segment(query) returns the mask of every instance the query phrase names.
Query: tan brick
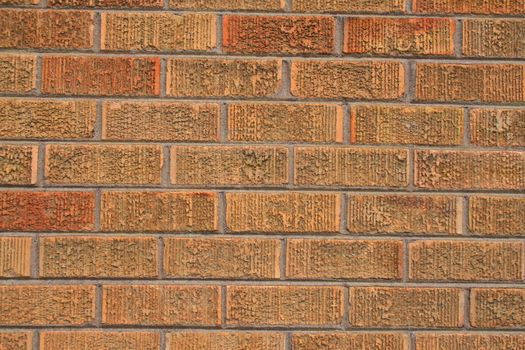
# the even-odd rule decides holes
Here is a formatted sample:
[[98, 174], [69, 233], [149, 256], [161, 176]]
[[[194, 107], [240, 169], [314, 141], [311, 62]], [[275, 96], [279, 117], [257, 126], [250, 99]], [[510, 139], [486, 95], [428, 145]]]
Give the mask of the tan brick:
[[423, 281], [522, 281], [525, 277], [525, 272], [523, 268], [525, 245], [518, 242], [495, 242], [465, 241], [419, 241], [409, 243], [410, 260], [409, 279]]
[[428, 13], [454, 13], [477, 14], [509, 14], [516, 15], [525, 13], [525, 0], [519, 0], [505, 1], [497, 0], [413, 0], [412, 6], [415, 12]]
[[46, 155], [45, 159], [46, 169], [46, 182], [54, 184], [133, 184], [139, 185], [144, 184], [160, 185], [161, 181], [161, 173], [163, 162], [163, 151], [161, 146], [137, 145], [61, 145], [46, 145]]
[[96, 103], [92, 101], [70, 101], [11, 99], [0, 99], [0, 139], [51, 139], [55, 140], [72, 139], [88, 139], [93, 138], [96, 118]]
[[95, 196], [93, 192], [44, 192], [22, 191], [0, 191], [0, 231], [91, 231], [94, 227], [94, 216]]
[[336, 194], [324, 193], [284, 192], [252, 193], [226, 193], [226, 200], [227, 204], [226, 211], [226, 219], [228, 230], [235, 232], [268, 232], [291, 233], [301, 233], [314, 232], [318, 233], [339, 232], [340, 208], [340, 196]]
[[47, 56], [43, 58], [43, 68], [42, 91], [47, 94], [68, 95], [91, 95], [114, 96], [145, 96], [160, 95], [160, 58], [103, 57], [89, 56]]
[[216, 326], [220, 324], [221, 314], [221, 307], [220, 303], [221, 295], [220, 288], [212, 286], [200, 286], [150, 285], [109, 285], [103, 287], [102, 323], [106, 325], [120, 325], [161, 326], [184, 325]]
[[403, 149], [373, 149], [321, 147], [297, 147], [295, 151], [295, 162], [294, 183], [298, 185], [306, 185], [329, 186], [338, 185], [352, 187], [403, 187], [408, 186], [408, 151]]
[[122, 232], [174, 232], [217, 231], [217, 206], [218, 199], [216, 194], [203, 192], [103, 192], [101, 206], [101, 229], [107, 232], [111, 231]]
[[309, 104], [237, 103], [228, 106], [228, 137], [229, 141], [280, 142], [340, 143], [343, 141], [343, 107], [333, 104]]
[[481, 146], [506, 147], [525, 147], [525, 109], [474, 109], [470, 111], [471, 143]]
[[304, 54], [308, 53], [327, 54], [334, 52], [335, 44], [335, 19], [330, 17], [310, 16], [271, 16], [225, 15], [223, 21], [223, 51], [231, 53], [251, 53]]
[[288, 149], [284, 147], [238, 147], [218, 146], [214, 147], [200, 146], [173, 146], [171, 150], [171, 182], [175, 184], [234, 185], [280, 185], [288, 183]]
[[325, 12], [348, 13], [358, 13], [362, 12], [367, 13], [371, 12], [374, 13], [385, 13], [395, 12], [397, 13], [405, 11], [405, 0], [382, 0], [378, 1], [374, 0], [294, 0], [292, 4], [293, 11], [302, 12]]
[[[0, 349], [9, 350], [32, 350], [32, 332], [0, 332]], [[3, 2], [0, 0], [0, 5]]]
[[525, 189], [525, 152], [473, 151], [426, 151], [416, 151], [415, 182], [416, 187], [431, 189], [487, 189], [516, 190]]
[[162, 8], [163, 4], [163, 0], [48, 0], [48, 4], [51, 6], [62, 7], [99, 7], [103, 8], [108, 7], [112, 7], [119, 8], [117, 7], [134, 8]]
[[5, 5], [32, 5], [37, 4], [41, 1], [39, 0], [0, 0], [0, 4]]
[[165, 238], [164, 243], [164, 270], [167, 276], [182, 278], [213, 278], [246, 279], [275, 279], [280, 277], [280, 267], [281, 241], [276, 239], [210, 238]]
[[129, 50], [162, 51], [184, 50], [191, 51], [208, 51], [216, 47], [217, 43], [216, 31], [217, 25], [215, 15], [194, 13], [179, 15], [172, 13], [120, 12], [116, 13], [103, 13], [101, 19], [101, 49], [106, 50]]
[[26, 277], [30, 277], [31, 273], [31, 249], [32, 241], [31, 237], [0, 237], [0, 277], [3, 278]]
[[391, 280], [401, 279], [403, 272], [403, 246], [401, 241], [341, 240], [331, 240], [293, 239], [287, 241], [286, 260], [286, 277], [294, 279], [314, 279], [318, 280], [329, 279], [387, 279]]
[[226, 1], [220, 0], [170, 0], [169, 3], [170, 8], [178, 9], [199, 10], [260, 10], [264, 11], [275, 10], [282, 10], [285, 6], [285, 0], [230, 0]]
[[472, 289], [470, 296], [470, 314], [471, 326], [475, 328], [525, 328], [525, 289]]
[[41, 237], [40, 242], [40, 266], [39, 271], [40, 277], [63, 278], [92, 278], [157, 277], [158, 271], [157, 242], [155, 238], [119, 237]]
[[115, 350], [119, 349], [134, 350], [160, 350], [160, 337], [159, 333], [147, 332], [119, 332], [97, 331], [43, 331], [40, 336], [40, 342], [42, 350], [76, 350], [80, 349], [101, 350]]
[[346, 19], [344, 31], [344, 53], [355, 54], [389, 55], [393, 56], [404, 55], [445, 55], [450, 56], [454, 54], [454, 34], [456, 29], [454, 20], [438, 18], [378, 18], [357, 17]]
[[43, 285], [39, 286], [33, 285], [13, 285], [5, 286], [0, 286], [0, 299], [2, 306], [2, 311], [0, 314], [0, 325], [37, 326], [51, 325], [56, 326], [78, 326], [92, 324], [95, 319], [95, 286], [83, 285], [84, 286], [66, 285]]
[[418, 234], [431, 235], [444, 234], [453, 235], [460, 234], [462, 230], [462, 218], [463, 214], [462, 201], [461, 197], [400, 195], [366, 195], [350, 194], [348, 201], [348, 230], [352, 233], [381, 234]]
[[167, 95], [179, 97], [235, 97], [258, 97], [271, 96], [277, 93], [281, 83], [282, 65], [281, 61], [275, 60], [265, 60], [203, 58], [199, 59], [169, 59], [167, 63]]
[[512, 103], [525, 102], [525, 65], [519, 64], [451, 64], [429, 63], [417, 63], [416, 68], [416, 97], [418, 101], [455, 102]]
[[475, 19], [463, 20], [463, 55], [467, 56], [484, 57], [525, 58], [525, 42], [523, 39], [523, 33], [525, 33], [525, 20], [497, 20]]
[[0, 93], [27, 93], [32, 91], [36, 86], [36, 57], [33, 56], [0, 55]]
[[407, 336], [399, 333], [363, 333], [336, 332], [332, 333], [315, 333], [313, 334], [299, 333], [294, 334], [292, 338], [292, 346], [294, 350], [341, 350], [346, 349], [389, 350], [408, 350], [409, 340]]
[[266, 325], [273, 326], [299, 325], [304, 326], [326, 326], [331, 325], [336, 326], [342, 323], [344, 309], [343, 287], [299, 286], [227, 286], [227, 324], [234, 326]]
[[525, 206], [525, 198], [499, 197], [488, 197], [474, 196], [469, 199], [469, 229], [471, 233], [481, 235], [521, 236], [525, 234]]
[[37, 179], [38, 146], [3, 145], [0, 145], [0, 185], [26, 185], [35, 184]]
[[167, 350], [195, 350], [199, 349], [214, 350], [220, 350], [224, 349], [233, 350], [284, 350], [285, 338], [283, 334], [276, 333], [262, 332], [254, 333], [256, 332], [176, 332], [167, 334]]
[[20, 49], [24, 48], [45, 49], [87, 49], [93, 46], [94, 15], [86, 11], [80, 11], [28, 10], [5, 9], [0, 11], [0, 24], [3, 29], [0, 39], [0, 47]]
[[490, 334], [468, 333], [458, 333], [436, 334], [423, 333], [417, 334], [415, 340], [416, 350], [433, 350], [437, 349], [450, 350], [478, 350], [482, 349], [499, 350], [518, 349], [525, 348], [525, 333], [507, 334]]
[[464, 295], [460, 289], [444, 288], [402, 288], [380, 287], [357, 287], [350, 289], [350, 324], [354, 327], [365, 327], [369, 328], [386, 327], [404, 328], [408, 327], [421, 328], [453, 328], [463, 326], [464, 320], [463, 310], [464, 306]]
[[401, 63], [394, 61], [383, 62], [379, 61], [316, 61], [300, 60], [292, 62], [291, 75], [291, 92], [294, 96], [302, 98], [321, 98], [361, 100], [395, 100], [401, 98], [405, 93], [404, 81], [405, 69]]

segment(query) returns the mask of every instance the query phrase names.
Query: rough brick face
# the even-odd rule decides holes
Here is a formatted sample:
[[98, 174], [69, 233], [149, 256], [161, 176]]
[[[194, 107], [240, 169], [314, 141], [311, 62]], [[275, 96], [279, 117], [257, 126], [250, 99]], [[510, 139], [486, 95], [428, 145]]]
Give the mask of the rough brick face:
[[433, 350], [437, 349], [456, 350], [469, 350], [490, 349], [494, 350], [517, 349], [525, 347], [525, 338], [523, 334], [484, 334], [474, 333], [470, 334], [466, 333], [452, 333], [448, 334], [417, 334], [415, 340], [416, 350]]
[[487, 235], [494, 236], [498, 235], [505, 236], [525, 236], [525, 222], [523, 219], [525, 216], [525, 198], [499, 197], [475, 196], [469, 199], [469, 219], [468, 223], [470, 232], [477, 235]]
[[260, 10], [265, 11], [276, 10], [280, 10], [284, 8], [285, 4], [284, 0], [230, 0], [226, 1], [218, 0], [170, 0], [169, 4], [171, 8], [178, 9], [205, 10]]
[[470, 115], [471, 143], [481, 146], [494, 147], [525, 147], [525, 109], [481, 109], [477, 108], [470, 111]]
[[470, 300], [471, 325], [475, 328], [525, 328], [525, 314], [523, 311], [525, 308], [525, 289], [472, 289]]
[[142, 332], [116, 332], [76, 331], [71, 332], [61, 331], [51, 331], [49, 332], [42, 332], [40, 338], [40, 345], [42, 350], [75, 350], [81, 348], [88, 348], [94, 350], [110, 350], [115, 349], [138, 350], [158, 350], [160, 347], [160, 336], [158, 333]]
[[80, 6], [85, 7], [113, 7], [117, 8], [121, 7], [126, 8], [161, 8], [163, 4], [163, 0], [48, 0], [49, 6], [66, 7], [76, 7]]
[[512, 14], [516, 15], [525, 13], [525, 1], [523, 0], [502, 1], [498, 0], [413, 0], [413, 8], [416, 12], [427, 13], [457, 13], [492, 14]]
[[[0, 348], [8, 350], [32, 350], [32, 334], [29, 332], [0, 332]], [[0, 0], [0, 4], [2, 3]]]
[[0, 185], [26, 185], [35, 184], [37, 175], [37, 170], [38, 146], [0, 145]]
[[0, 93], [29, 93], [36, 87], [36, 57], [24, 55], [23, 56], [7, 55], [0, 55]]
[[277, 333], [259, 332], [258, 333], [252, 332], [184, 332], [171, 333], [167, 334], [167, 350], [191, 350], [195, 349], [220, 350], [224, 349], [233, 350], [284, 350], [285, 336]]
[[525, 31], [525, 20], [495, 20], [473, 19], [463, 21], [463, 54], [467, 56], [484, 57], [525, 58], [525, 42], [522, 35]]
[[31, 237], [0, 237], [0, 278], [6, 278], [29, 277], [31, 273]]
[[346, 13], [373, 12], [377, 13], [388, 12], [404, 12], [405, 8], [405, 0], [382, 0], [378, 1], [374, 0], [294, 0], [292, 3], [292, 7], [294, 11], [303, 12], [331, 12], [340, 13], [338, 12]]
[[382, 350], [386, 349], [393, 350], [407, 350], [409, 341], [407, 336], [397, 333], [358, 333], [339, 332], [335, 333], [324, 333], [310, 334], [302, 333], [294, 334], [292, 338], [292, 344], [293, 350], [330, 350], [353, 349]]

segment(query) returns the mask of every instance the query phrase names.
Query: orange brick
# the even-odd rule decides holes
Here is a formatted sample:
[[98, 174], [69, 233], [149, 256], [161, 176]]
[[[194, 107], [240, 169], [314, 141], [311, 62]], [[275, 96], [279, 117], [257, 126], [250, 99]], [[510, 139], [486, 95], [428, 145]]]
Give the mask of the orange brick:
[[352, 187], [404, 187], [408, 185], [408, 151], [403, 149], [375, 149], [320, 147], [297, 147], [295, 151], [295, 171], [294, 183], [298, 185], [308, 185], [329, 186], [338, 185]]
[[525, 13], [525, 0], [519, 0], [505, 1], [497, 0], [413, 0], [413, 8], [415, 12], [428, 13], [454, 13], [477, 14], [509, 14], [516, 15]]
[[116, 13], [103, 13], [101, 19], [101, 49], [106, 50], [129, 50], [162, 51], [184, 50], [193, 51], [208, 51], [216, 47], [217, 43], [216, 30], [217, 25], [215, 16], [211, 14], [199, 14], [195, 13], [179, 15], [172, 13], [120, 12]]
[[520, 281], [525, 279], [525, 272], [523, 268], [525, 244], [517, 242], [500, 242], [460, 241], [418, 241], [409, 243], [410, 259], [409, 279], [423, 281]]
[[437, 349], [456, 350], [473, 350], [488, 349], [495, 350], [518, 349], [525, 348], [525, 334], [521, 333], [513, 334], [500, 334], [458, 333], [436, 334], [423, 333], [421, 334], [416, 334], [415, 342], [416, 350], [433, 350]]
[[390, 350], [408, 350], [409, 340], [407, 336], [399, 333], [363, 333], [336, 332], [332, 333], [313, 333], [315, 334], [297, 333], [292, 336], [292, 345], [294, 350], [331, 350], [354, 349], [381, 350], [389, 349]]
[[32, 91], [36, 86], [36, 56], [17, 55], [19, 56], [11, 55], [0, 55], [0, 93], [27, 93]]
[[523, 84], [525, 77], [525, 65], [519, 64], [450, 64], [428, 63], [417, 63], [416, 68], [416, 100], [421, 101], [452, 102], [513, 103], [525, 102], [525, 91]]
[[195, 146], [173, 146], [171, 150], [171, 182], [175, 184], [234, 185], [280, 185], [288, 183], [288, 149], [284, 147], [231, 147], [223, 146], [219, 147]]
[[499, 197], [486, 197], [477, 196], [469, 198], [469, 229], [473, 234], [486, 235], [518, 236], [525, 235], [525, 221], [522, 219], [525, 218], [525, 198]]
[[392, 280], [401, 279], [403, 272], [403, 245], [401, 241], [341, 240], [331, 240], [293, 239], [287, 241], [286, 260], [286, 277], [294, 279], [314, 279], [318, 280], [329, 279], [387, 279]]
[[347, 13], [358, 13], [363, 12], [367, 13], [371, 12], [376, 13], [389, 13], [394, 12], [399, 13], [405, 11], [405, 0], [382, 0], [378, 1], [374, 0], [293, 0], [292, 5], [293, 11], [302, 12], [324, 12]]
[[335, 19], [330, 17], [308, 16], [256, 16], [226, 15], [223, 20], [223, 51], [233, 53], [275, 53], [304, 54], [309, 53], [326, 54], [333, 53], [335, 46]]
[[39, 3], [41, 1], [39, 0], [0, 0], [0, 4], [3, 5], [34, 5]]
[[399, 144], [406, 145], [410, 144], [421, 145], [461, 145], [463, 138], [463, 127], [464, 113], [463, 108], [435, 107], [395, 106], [359, 105], [351, 108], [351, 142], [357, 144]]
[[1, 145], [0, 146], [0, 185], [26, 185], [35, 184], [37, 179], [38, 146]]
[[70, 56], [45, 56], [43, 60], [43, 72], [42, 91], [47, 94], [68, 95], [136, 96], [145, 96], [160, 95], [160, 58], [101, 57], [89, 56], [82, 57]]
[[481, 146], [504, 147], [525, 147], [525, 109], [474, 109], [470, 111], [471, 143]]
[[155, 238], [119, 237], [41, 237], [40, 242], [40, 267], [39, 271], [41, 277], [60, 278], [95, 278], [154, 277], [158, 276], [157, 247], [157, 242]]
[[277, 93], [281, 82], [282, 66], [281, 61], [275, 60], [223, 59], [215, 58], [203, 59], [169, 59], [167, 65], [167, 92], [168, 96], [183, 97], [187, 96], [194, 97], [258, 97], [271, 96]]
[[279, 264], [281, 252], [279, 239], [266, 239], [192, 238], [166, 238], [164, 242], [164, 271], [168, 276], [180, 278], [210, 278], [253, 279], [275, 279], [280, 277], [280, 268]]
[[30, 277], [31, 273], [31, 249], [32, 241], [31, 237], [0, 237], [0, 277], [3, 278], [26, 277]]
[[276, 142], [342, 143], [343, 139], [343, 110], [341, 106], [333, 104], [309, 104], [237, 103], [228, 106], [228, 137], [229, 141]]
[[285, 339], [284, 334], [264, 332], [176, 332], [167, 334], [167, 350], [188, 350], [192, 349], [220, 350], [224, 349], [233, 350], [284, 350]]
[[[32, 350], [32, 332], [0, 332], [0, 349], [11, 350]], [[0, 0], [0, 5], [3, 2]]]
[[40, 336], [40, 345], [43, 350], [76, 350], [80, 349], [103, 350], [123, 349], [130, 350], [156, 350], [160, 349], [160, 334], [151, 332], [124, 332], [92, 331], [43, 331]]
[[95, 286], [83, 285], [84, 286], [66, 285], [13, 285], [5, 286], [0, 286], [0, 292], [2, 304], [2, 311], [0, 314], [0, 325], [35, 326], [42, 326], [46, 325], [59, 326], [77, 326], [93, 324], [95, 317]]
[[365, 327], [370, 328], [387, 327], [404, 328], [408, 327], [419, 328], [425, 327], [436, 328], [449, 328], [462, 327], [464, 322], [464, 295], [460, 289], [444, 288], [421, 288], [358, 287], [350, 289], [350, 324], [354, 327]]
[[45, 159], [46, 169], [46, 179], [48, 183], [57, 184], [148, 184], [159, 185], [161, 181], [161, 171], [163, 163], [162, 146], [136, 145], [61, 145], [46, 145], [46, 155]]
[[227, 1], [217, 0], [170, 0], [169, 3], [170, 8], [178, 9], [199, 10], [260, 10], [264, 11], [275, 10], [282, 10], [285, 6], [285, 0], [231, 0]]
[[454, 34], [456, 29], [454, 20], [438, 18], [378, 18], [355, 17], [345, 19], [344, 38], [344, 52], [350, 54], [395, 55], [446, 55], [450, 56], [454, 54]]
[[282, 192], [258, 193], [252, 192], [250, 193], [226, 193], [226, 200], [227, 204], [226, 211], [226, 220], [228, 229], [233, 232], [265, 232], [298, 233], [314, 232], [318, 233], [339, 232], [340, 208], [340, 198], [338, 194], [324, 193]]
[[463, 53], [465, 56], [486, 57], [524, 58], [525, 58], [525, 44], [523, 41], [523, 33], [525, 33], [525, 20], [497, 20], [475, 19], [463, 20]]
[[99, 7], [103, 8], [108, 7], [114, 7], [137, 8], [162, 8], [163, 4], [163, 0], [48, 0], [48, 4], [51, 6], [64, 7]]
[[4, 29], [0, 38], [0, 47], [20, 49], [24, 48], [47, 49], [87, 49], [93, 47], [93, 38], [94, 16], [91, 12], [81, 11], [26, 10], [5, 9], [0, 11], [1, 22]]
[[470, 297], [470, 314], [471, 326], [475, 328], [525, 328], [525, 314], [523, 310], [525, 310], [525, 289], [472, 289]]
[[196, 192], [192, 193], [188, 192], [103, 192], [101, 206], [101, 227], [103, 231], [130, 232], [174, 232], [217, 231], [217, 195], [213, 193]]
[[429, 235], [444, 234], [453, 235], [460, 234], [462, 230], [462, 220], [463, 210], [461, 197], [400, 195], [366, 195], [350, 194], [348, 201], [348, 230], [352, 233], [381, 234], [420, 234]]
[[291, 92], [294, 96], [302, 98], [321, 98], [363, 100], [395, 100], [401, 98], [405, 93], [404, 81], [405, 69], [401, 63], [393, 61], [384, 62], [376, 61], [365, 62], [361, 61], [318, 61], [300, 60], [292, 62], [291, 75]]
[[219, 287], [207, 286], [201, 286], [149, 285], [109, 285], [103, 287], [102, 323], [106, 325], [119, 325], [162, 326], [185, 325], [216, 326], [220, 324], [221, 314], [220, 298], [221, 294]]
[[471, 151], [426, 151], [416, 151], [415, 181], [416, 187], [431, 189], [497, 189], [516, 190], [525, 189], [525, 152]]
[[43, 192], [21, 191], [0, 191], [0, 231], [91, 231], [94, 227], [94, 213], [95, 197], [93, 192]]
[[281, 326], [293, 325], [308, 326], [326, 326], [331, 325], [336, 326], [342, 323], [344, 303], [342, 287], [300, 286], [227, 286], [227, 324], [234, 326], [252, 326], [256, 325]]

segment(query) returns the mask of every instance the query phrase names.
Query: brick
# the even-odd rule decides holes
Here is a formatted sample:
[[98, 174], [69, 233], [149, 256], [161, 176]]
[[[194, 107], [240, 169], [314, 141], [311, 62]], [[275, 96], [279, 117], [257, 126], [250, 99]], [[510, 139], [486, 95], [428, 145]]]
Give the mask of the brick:
[[272, 326], [286, 326], [290, 325], [311, 326], [326, 326], [331, 325], [335, 326], [341, 324], [344, 312], [343, 287], [299, 286], [227, 286], [227, 310], [226, 321], [228, 325], [237, 326], [263, 325]]
[[105, 8], [112, 7], [119, 8], [117, 7], [132, 8], [163, 8], [163, 0], [48, 0], [48, 4], [51, 6], [62, 7], [98, 7]]
[[39, 270], [40, 277], [57, 278], [117, 278], [134, 277], [141, 278], [158, 276], [157, 243], [156, 238], [130, 237], [40, 237]]
[[443, 146], [448, 145], [461, 145], [463, 138], [463, 129], [464, 113], [463, 108], [439, 107], [400, 106], [374, 105], [359, 105], [351, 108], [351, 143], [358, 144], [386, 144]]
[[0, 146], [0, 185], [26, 185], [35, 184], [37, 179], [38, 146], [1, 145]]
[[204, 59], [169, 59], [167, 63], [167, 95], [177, 97], [258, 97], [271, 96], [277, 93], [281, 83], [282, 65], [281, 61], [275, 60], [224, 59], [214, 58]]
[[417, 101], [442, 102], [468, 102], [491, 103], [516, 103], [525, 102], [525, 90], [523, 82], [525, 78], [525, 65], [515, 64], [450, 64], [428, 63], [417, 63], [416, 68], [416, 97]]
[[525, 310], [525, 289], [512, 289], [472, 289], [470, 296], [470, 314], [471, 326], [475, 328], [525, 328], [525, 313], [522, 311]]
[[[9, 350], [32, 350], [32, 332], [0, 332], [0, 349]], [[2, 4], [1, 0], [0, 4]]]
[[450, 56], [454, 54], [454, 34], [456, 29], [454, 20], [438, 18], [395, 18], [379, 17], [375, 18], [357, 17], [345, 19], [344, 42], [343, 52], [349, 54], [362, 54], [400, 56], [407, 55], [443, 55]]
[[288, 149], [284, 147], [233, 147], [223, 146], [219, 147], [195, 146], [173, 146], [171, 150], [171, 182], [175, 184], [234, 185], [280, 185], [288, 183]]
[[164, 270], [166, 275], [178, 278], [204, 278], [245, 279], [275, 279], [280, 277], [280, 271], [281, 241], [276, 239], [266, 239], [192, 238], [165, 238], [164, 243]]
[[398, 280], [402, 278], [403, 258], [403, 246], [401, 241], [335, 240], [292, 239], [287, 241], [286, 258], [286, 277], [293, 279], [314, 279], [318, 280], [329, 279], [381, 279]]
[[293, 0], [292, 7], [293, 11], [300, 12], [319, 12], [342, 13], [389, 13], [394, 12], [399, 13], [405, 11], [405, 0], [382, 0], [378, 1], [374, 0]]
[[365, 195], [351, 194], [348, 199], [348, 221], [347, 228], [351, 233], [382, 234], [414, 234], [435, 235], [440, 234], [453, 235], [460, 234], [462, 230], [462, 219], [463, 213], [462, 198], [450, 196], [381, 195]]
[[36, 56], [30, 56], [0, 55], [0, 93], [30, 93], [36, 86]]
[[518, 242], [500, 242], [460, 241], [417, 241], [409, 243], [409, 279], [420, 281], [522, 281], [525, 277], [525, 273], [523, 269], [525, 245]]
[[3, 5], [34, 5], [39, 3], [41, 1], [39, 0], [0, 0], [0, 4]]
[[31, 237], [0, 237], [0, 277], [3, 278], [26, 277], [30, 277], [31, 273], [31, 251], [32, 241]]
[[291, 75], [291, 95], [302, 98], [320, 98], [362, 100], [395, 100], [401, 98], [405, 91], [404, 81], [405, 69], [401, 63], [394, 61], [383, 62], [379, 61], [312, 61], [303, 60], [292, 62]]
[[0, 191], [0, 231], [91, 231], [94, 227], [94, 215], [95, 197], [93, 192], [43, 192], [21, 191]]
[[265, 232], [298, 233], [314, 232], [318, 233], [339, 232], [340, 205], [340, 198], [338, 194], [323, 193], [285, 192], [259, 193], [226, 193], [226, 200], [227, 204], [226, 211], [226, 218], [227, 228], [233, 232]]
[[78, 286], [72, 285], [13, 285], [5, 286], [0, 286], [0, 301], [2, 305], [2, 313], [0, 313], [0, 325], [9, 326], [15, 325], [22, 326], [42, 326], [46, 325], [59, 326], [77, 326], [93, 324], [95, 317], [95, 293], [96, 287], [87, 285]]
[[333, 104], [304, 104], [236, 103], [228, 106], [228, 140], [233, 141], [270, 142], [300, 142], [323, 143], [341, 143], [343, 139], [343, 107]]
[[[481, 189], [519, 190], [525, 188], [525, 152], [473, 151], [416, 151], [415, 180], [415, 185], [420, 188], [433, 189], [464, 189], [468, 190]], [[465, 171], [465, 169], [475, 169], [475, 171]]]
[[285, 340], [284, 334], [264, 332], [185, 332], [176, 332], [167, 334], [167, 350], [195, 350], [199, 349], [216, 350], [228, 349], [229, 350], [285, 350], [284, 344]]
[[321, 147], [297, 147], [295, 151], [295, 163], [294, 184], [302, 185], [332, 186], [336, 185], [352, 187], [404, 187], [408, 185], [408, 151], [403, 149], [373, 149]]
[[160, 349], [160, 334], [151, 332], [119, 332], [97, 331], [43, 331], [40, 336], [40, 343], [43, 350], [74, 350], [81, 349], [104, 350], [122, 349], [131, 350], [156, 350]]
[[444, 288], [409, 288], [373, 287], [356, 287], [350, 289], [350, 324], [355, 327], [380, 328], [384, 327], [395, 328], [449, 328], [462, 327], [464, 323], [464, 295], [460, 289]]
[[477, 235], [489, 235], [494, 236], [498, 235], [505, 236], [525, 236], [525, 222], [523, 219], [525, 216], [525, 198], [500, 197], [474, 196], [469, 199], [469, 213], [468, 224], [470, 232]]
[[407, 336], [399, 333], [363, 333], [335, 332], [333, 333], [317, 333], [311, 334], [301, 333], [297, 333], [292, 336], [292, 346], [294, 350], [331, 350], [354, 349], [381, 350], [387, 349], [392, 350], [408, 350], [408, 346], [409, 340]]
[[96, 118], [96, 103], [92, 101], [65, 101], [26, 99], [0, 99], [0, 139], [44, 139], [48, 140], [81, 139], [92, 139], [94, 135], [94, 129]]
[[474, 109], [470, 111], [470, 124], [471, 136], [470, 140], [474, 145], [493, 147], [525, 147], [525, 109]]
[[468, 333], [427, 334], [416, 334], [415, 342], [416, 350], [432, 350], [436, 349], [453, 350], [471, 350], [488, 349], [495, 350], [518, 349], [525, 347], [525, 334], [521, 333], [515, 334], [490, 334]]
[[463, 55], [467, 56], [484, 57], [525, 58], [525, 42], [522, 35], [525, 31], [525, 21], [521, 20], [502, 20], [470, 19], [463, 21]]
[[105, 192], [102, 194], [101, 209], [101, 230], [108, 232], [112, 231], [119, 232], [196, 232], [203, 231], [208, 232], [217, 230], [217, 195], [213, 193], [196, 192]]
[[185, 325], [216, 326], [220, 324], [221, 314], [220, 300], [221, 296], [220, 288], [212, 286], [201, 286], [149, 285], [109, 285], [103, 287], [102, 323], [106, 325], [119, 325], [162, 326]]
[[43, 60], [43, 73], [42, 90], [45, 94], [68, 95], [90, 95], [113, 96], [145, 96], [160, 95], [160, 58], [101, 57], [89, 56], [82, 57], [70, 56], [45, 56]]
[[61, 145], [46, 145], [46, 155], [45, 159], [46, 169], [46, 181], [51, 184], [130, 184], [141, 185], [148, 184], [159, 185], [161, 181], [161, 171], [163, 163], [163, 151], [161, 146], [137, 145]]
[[216, 31], [217, 25], [215, 15], [209, 14], [195, 14], [197, 13], [179, 15], [171, 13], [141, 13], [120, 12], [116, 13], [103, 13], [101, 19], [101, 49], [106, 50], [132, 50], [155, 51], [173, 51], [177, 50], [194, 51], [208, 51], [216, 47], [217, 43]]
[[199, 10], [259, 10], [263, 11], [278, 10], [283, 10], [285, 6], [285, 1], [281, 0], [231, 0], [227, 1], [217, 0], [170, 0], [169, 4], [170, 8], [178, 9]]
[[415, 12], [426, 13], [453, 13], [476, 14], [492, 14], [501, 15], [508, 14], [512, 15], [525, 14], [525, 0], [519, 0], [505, 1], [497, 0], [413, 0], [413, 8]]
[[316, 54], [328, 54], [334, 52], [335, 44], [335, 19], [330, 17], [310, 16], [259, 16], [225, 15], [223, 21], [223, 51], [230, 53], [250, 53], [305, 54], [309, 53]]
[[86, 11], [53, 11], [4, 9], [0, 11], [0, 24], [4, 29], [0, 38], [0, 47], [20, 49], [24, 48], [43, 49], [90, 49], [93, 45], [94, 14]]

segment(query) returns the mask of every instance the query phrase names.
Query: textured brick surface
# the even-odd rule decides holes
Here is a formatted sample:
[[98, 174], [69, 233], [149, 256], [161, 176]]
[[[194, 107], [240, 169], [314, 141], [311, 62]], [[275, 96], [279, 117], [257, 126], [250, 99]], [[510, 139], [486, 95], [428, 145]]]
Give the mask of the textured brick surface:
[[[32, 334], [29, 332], [0, 332], [0, 348], [7, 350], [32, 350]], [[2, 3], [0, 0], [0, 4]]]
[[468, 56], [485, 57], [525, 58], [525, 42], [522, 35], [525, 31], [525, 20], [482, 20], [472, 19], [463, 22], [463, 54]]
[[292, 3], [292, 7], [294, 11], [307, 12], [333, 12], [338, 13], [373, 12], [377, 13], [388, 12], [403, 12], [405, 8], [405, 0], [382, 0], [378, 1], [374, 0], [294, 0]]
[[522, 219], [525, 217], [525, 198], [500, 197], [480, 196], [474, 196], [469, 199], [469, 212], [468, 225], [469, 229], [473, 234], [482, 235], [520, 236], [525, 235], [525, 220]]
[[76, 7], [80, 6], [85, 7], [113, 7], [117, 8], [121, 7], [126, 8], [161, 8], [163, 4], [163, 0], [48, 0], [49, 6], [66, 7]]
[[37, 4], [42, 0], [0, 0], [0, 5], [32, 5]]
[[0, 145], [0, 185], [24, 185], [35, 184], [37, 176], [38, 146]]
[[335, 333], [324, 333], [310, 334], [302, 333], [294, 334], [292, 338], [292, 344], [293, 350], [329, 350], [352, 349], [382, 350], [386, 349], [393, 350], [407, 350], [409, 341], [408, 337], [399, 333], [358, 333], [339, 332]]
[[449, 333], [447, 334], [417, 334], [415, 340], [416, 350], [432, 350], [436, 349], [455, 350], [472, 350], [487, 349], [496, 350], [517, 349], [525, 347], [525, 334], [521, 333], [517, 334], [494, 334], [464, 333]]
[[230, 0], [226, 1], [218, 0], [169, 0], [169, 4], [171, 8], [180, 9], [203, 10], [260, 10], [264, 11], [275, 10], [280, 10], [284, 8], [285, 4], [284, 0]]
[[167, 350], [191, 350], [195, 349], [220, 350], [224, 349], [233, 350], [285, 350], [285, 339], [284, 335], [276, 333], [260, 332], [261, 333], [249, 332], [177, 332], [167, 334]]
[[36, 85], [36, 57], [27, 55], [0, 55], [0, 93], [27, 93], [32, 91]]
[[32, 241], [31, 237], [0, 237], [0, 277], [3, 278], [29, 277], [31, 273], [31, 249]]
[[416, 12], [429, 13], [463, 13], [486, 14], [511, 14], [513, 15], [525, 13], [525, 1], [523, 0], [502, 1], [496, 0], [413, 0], [413, 8]]
[[42, 332], [40, 338], [41, 350], [74, 350], [88, 348], [94, 350], [111, 350], [115, 349], [138, 350], [158, 350], [160, 347], [160, 336], [158, 333], [146, 332], [116, 332], [78, 331], [70, 332], [62, 331], [51, 331], [47, 332]]
[[470, 110], [470, 124], [471, 136], [470, 138], [472, 143], [480, 146], [495, 147], [525, 147], [525, 109], [483, 109], [478, 108]]
[[470, 299], [470, 314], [471, 325], [475, 328], [525, 328], [525, 314], [523, 311], [525, 308], [525, 289], [472, 289]]

